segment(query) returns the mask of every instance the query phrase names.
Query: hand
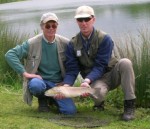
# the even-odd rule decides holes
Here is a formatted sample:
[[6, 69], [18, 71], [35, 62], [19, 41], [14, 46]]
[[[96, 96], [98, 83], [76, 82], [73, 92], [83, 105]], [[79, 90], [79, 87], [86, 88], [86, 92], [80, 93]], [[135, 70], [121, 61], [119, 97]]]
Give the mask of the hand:
[[87, 97], [91, 95], [89, 93], [85, 93], [80, 96], [82, 97]]
[[[88, 83], [86, 82], [84, 82], [79, 86], [87, 88], [88, 87], [90, 87]], [[85, 93], [80, 96], [82, 97], [87, 97], [91, 95], [89, 93]]]
[[82, 82], [80, 86], [83, 87], [90, 87], [90, 86], [87, 82], [83, 82], [83, 84]]
[[[87, 88], [88, 86], [90, 89], [90, 86], [88, 82], [87, 81], [83, 81], [85, 82], [81, 83], [81, 85], [79, 86]], [[82, 97], [87, 97], [91, 95], [89, 93], [85, 93], [80, 96]]]
[[32, 74], [25, 72], [24, 71], [23, 76], [28, 79], [34, 78], [38, 78], [42, 80], [42, 77], [40, 75]]
[[54, 97], [54, 99], [65, 99], [65, 96], [62, 94], [56, 94]]
[[87, 78], [85, 78], [81, 84], [80, 86], [83, 87], [90, 87], [90, 85], [89, 85], [91, 82], [91, 80]]

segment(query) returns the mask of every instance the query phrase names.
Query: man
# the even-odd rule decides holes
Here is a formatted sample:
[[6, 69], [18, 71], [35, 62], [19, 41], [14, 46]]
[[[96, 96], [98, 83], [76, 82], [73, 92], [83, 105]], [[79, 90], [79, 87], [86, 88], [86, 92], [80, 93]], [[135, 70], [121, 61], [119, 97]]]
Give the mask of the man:
[[[24, 92], [24, 100], [27, 104], [31, 105], [32, 103], [32, 97], [34, 96], [38, 98], [38, 105], [39, 103], [38, 110], [41, 112], [47, 112], [51, 109], [49, 109], [49, 104], [51, 100], [45, 96], [44, 97], [44, 92], [49, 89], [57, 85], [62, 82], [65, 72], [64, 66], [65, 56], [64, 52], [66, 48], [66, 46], [69, 40], [66, 38], [57, 34], [56, 35], [56, 31], [58, 26], [58, 17], [53, 13], [46, 13], [42, 15], [40, 23], [42, 33], [35, 36], [35, 37], [31, 38], [26, 41], [21, 45], [17, 45], [16, 47], [11, 49], [7, 52], [5, 56], [8, 63], [17, 73], [21, 74], [24, 78], [23, 86]], [[59, 112], [65, 114], [72, 114], [76, 113], [76, 108], [72, 100], [73, 99], [62, 99], [60, 100], [55, 100], [56, 104], [59, 108]], [[26, 58], [25, 65], [21, 64], [21, 60]]]
[[[66, 66], [67, 66], [66, 70], [66, 74], [64, 80], [64, 85], [69, 86], [73, 85], [78, 74], [80, 73], [84, 80], [81, 85], [81, 86], [85, 86], [85, 87], [90, 85], [93, 88], [99, 88], [100, 90], [99, 99], [94, 99], [95, 104], [93, 108], [94, 108], [94, 110], [98, 109], [99, 110], [104, 109], [104, 98], [107, 92], [117, 87], [121, 84], [122, 89], [124, 94], [124, 112], [122, 118], [122, 119], [126, 121], [131, 120], [134, 118], [135, 98], [136, 98], [135, 93], [135, 80], [134, 73], [131, 61], [130, 60], [125, 58], [118, 60], [114, 55], [114, 43], [109, 35], [102, 31], [101, 30], [99, 31], [94, 28], [95, 16], [93, 8], [89, 6], [81, 6], [77, 8], [75, 16], [76, 21], [79, 27], [80, 31], [75, 37], [74, 36], [68, 45], [67, 44], [66, 57]], [[87, 94], [82, 95], [87, 97]]]

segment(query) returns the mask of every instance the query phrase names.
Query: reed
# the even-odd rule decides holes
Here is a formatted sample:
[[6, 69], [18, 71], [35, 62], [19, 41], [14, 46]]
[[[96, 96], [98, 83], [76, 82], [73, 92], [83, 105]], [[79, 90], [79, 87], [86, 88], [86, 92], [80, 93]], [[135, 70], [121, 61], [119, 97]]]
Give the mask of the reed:
[[[117, 47], [119, 54], [118, 54], [122, 59], [122, 57], [126, 57], [130, 59], [132, 61], [136, 79], [135, 80], [135, 89], [137, 100], [137, 106], [142, 107], [150, 107], [150, 69], [149, 70], [150, 64], [150, 29], [145, 27], [144, 26], [142, 30], [141, 28], [138, 32], [138, 33], [137, 37], [133, 37], [131, 34], [127, 34], [123, 39], [119, 39], [117, 42]], [[126, 45], [122, 48], [122, 44]]]
[[135, 62], [134, 67], [135, 65], [135, 71], [137, 76], [136, 81], [136, 85], [137, 89], [136, 91], [138, 100], [137, 98], [137, 104], [140, 106], [146, 107], [150, 107], [150, 31], [147, 29], [146, 29], [143, 31], [138, 32], [140, 33], [141, 42], [142, 40], [141, 52], [139, 56], [139, 61]]
[[5, 57], [5, 54], [8, 50], [12, 48], [23, 41], [27, 36], [23, 34], [19, 35], [18, 32], [11, 31], [13, 30], [9, 28], [9, 29], [3, 24], [1, 22], [0, 26], [1, 30], [0, 31], [0, 63], [1, 61], [0, 66], [0, 81], [1, 79], [0, 83], [5, 84], [9, 86], [15, 85], [15, 84], [19, 82], [20, 78], [16, 73], [16, 72], [13, 71], [12, 68], [10, 68], [6, 61], [4, 55]]

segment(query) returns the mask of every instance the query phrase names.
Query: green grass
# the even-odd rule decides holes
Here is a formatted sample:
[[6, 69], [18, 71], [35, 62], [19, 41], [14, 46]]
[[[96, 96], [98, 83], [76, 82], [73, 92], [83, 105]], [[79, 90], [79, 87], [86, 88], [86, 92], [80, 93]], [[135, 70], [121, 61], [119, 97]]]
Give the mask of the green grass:
[[[82, 125], [93, 125], [95, 120], [99, 120], [100, 124], [98, 125], [101, 127], [97, 127], [94, 129], [127, 129], [125, 128], [134, 129], [149, 129], [150, 127], [150, 109], [146, 109], [140, 108], [137, 109], [135, 114], [136, 118], [135, 120], [129, 122], [125, 122], [121, 120], [120, 119], [120, 114], [122, 113], [123, 109], [121, 108], [119, 109], [109, 105], [110, 104], [106, 102], [105, 111], [99, 112], [98, 111], [94, 112], [92, 109], [92, 101], [88, 104], [82, 100], [78, 98], [74, 99], [77, 106], [78, 112], [74, 117], [70, 117], [70, 119], [66, 119], [67, 117], [62, 118], [62, 116], [57, 113], [56, 112], [55, 108], [51, 109], [53, 111], [49, 113], [38, 113], [37, 110], [37, 100], [35, 97], [33, 100], [33, 104], [31, 107], [23, 103], [22, 98], [22, 91], [20, 90], [16, 91], [16, 90], [6, 88], [3, 86], [0, 87], [0, 109], [1, 107], [0, 114], [0, 128], [3, 129], [73, 129], [75, 128], [70, 126], [72, 125], [81, 126], [82, 128], [83, 129]], [[62, 123], [66, 124], [66, 126], [60, 125], [58, 125]], [[88, 116], [90, 119], [90, 121], [88, 121]], [[70, 125], [69, 124], [69, 123], [74, 123]]]
[[25, 1], [23, 0], [0, 0], [0, 4], [5, 3], [15, 2], [20, 1]]

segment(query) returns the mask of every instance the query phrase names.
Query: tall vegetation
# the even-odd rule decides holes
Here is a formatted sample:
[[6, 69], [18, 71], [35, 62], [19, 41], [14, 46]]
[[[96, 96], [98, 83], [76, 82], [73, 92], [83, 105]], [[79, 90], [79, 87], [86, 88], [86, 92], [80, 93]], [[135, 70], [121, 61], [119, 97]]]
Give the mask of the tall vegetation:
[[140, 36], [142, 44], [141, 48], [141, 52], [139, 56], [139, 60], [138, 60], [135, 58], [133, 59], [135, 71], [136, 76], [137, 74], [136, 82], [136, 86], [137, 102], [138, 106], [149, 107], [150, 107], [150, 31], [147, 29], [143, 30], [145, 31], [140, 32]]
[[18, 83], [18, 79], [20, 79], [18, 75], [10, 68], [5, 60], [5, 56], [4, 58], [6, 52], [11, 48], [12, 48], [23, 41], [24, 38], [27, 37], [27, 36], [23, 34], [21, 35], [17, 34], [19, 33], [17, 32], [12, 31], [12, 29], [8, 29], [5, 25], [1, 23], [0, 26], [1, 30], [0, 31], [0, 82], [1, 84], [5, 84], [9, 86], [14, 85], [17, 83]]
[[[150, 29], [148, 28], [143, 27], [143, 29], [139, 30], [137, 37], [135, 37], [130, 34], [126, 35], [123, 39], [120, 38], [117, 42], [118, 55], [121, 57], [125, 57], [129, 58], [132, 61], [135, 73], [135, 78], [136, 76], [135, 83], [136, 81], [135, 87], [136, 95], [137, 99], [136, 100], [137, 106], [142, 107], [150, 107]], [[124, 45], [124, 47], [121, 46]]]

